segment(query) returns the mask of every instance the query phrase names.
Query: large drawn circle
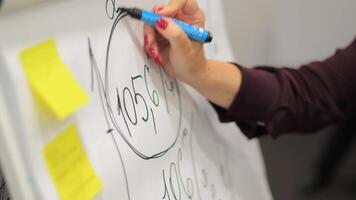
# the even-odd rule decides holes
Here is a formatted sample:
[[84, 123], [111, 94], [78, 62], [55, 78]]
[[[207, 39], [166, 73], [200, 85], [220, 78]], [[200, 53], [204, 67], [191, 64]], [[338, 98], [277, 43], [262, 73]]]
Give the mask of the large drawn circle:
[[[176, 128], [177, 130], [175, 134], [170, 143], [165, 145], [157, 151], [153, 153], [148, 153], [141, 150], [131, 142], [128, 136], [127, 131], [125, 134], [124, 128], [120, 127], [118, 118], [115, 115], [115, 110], [109, 109], [106, 113], [115, 129], [120, 135], [125, 142], [136, 155], [145, 160], [155, 159], [163, 156], [172, 149], [175, 145], [177, 141], [181, 131], [182, 115], [182, 104], [178, 82], [175, 80], [169, 84], [171, 88], [176, 88], [177, 92], [177, 98], [179, 110], [178, 117], [178, 125]], [[105, 73], [105, 77], [104, 90], [106, 91], [110, 90], [108, 82], [109, 82], [110, 70], [110, 62], [111, 56], [110, 54], [112, 46], [112, 41], [120, 21], [124, 17], [119, 15], [115, 19], [109, 36], [109, 40], [106, 55]], [[111, 108], [115, 105], [111, 101], [109, 97], [104, 99], [107, 101], [105, 103]], [[146, 68], [143, 68], [145, 73]]]

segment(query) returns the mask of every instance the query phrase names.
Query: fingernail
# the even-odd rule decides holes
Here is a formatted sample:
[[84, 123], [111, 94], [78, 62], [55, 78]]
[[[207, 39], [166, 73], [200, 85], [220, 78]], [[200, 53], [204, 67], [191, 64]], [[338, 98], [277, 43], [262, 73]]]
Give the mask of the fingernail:
[[162, 62], [158, 56], [153, 60], [157, 63], [155, 64], [161, 65], [162, 63]]
[[156, 64], [161, 65], [162, 63], [162, 62], [159, 57], [155, 52], [153, 48], [150, 48], [149, 47], [148, 52], [150, 56], [155, 62]]
[[153, 11], [154, 13], [158, 13], [162, 10], [164, 9], [162, 8], [157, 8], [153, 9]]
[[155, 60], [157, 56], [156, 53], [155, 53], [153, 48], [149, 48], [148, 51], [149, 54], [151, 58]]
[[144, 35], [144, 46], [147, 47], [148, 43], [148, 39], [147, 35]]
[[162, 18], [158, 20], [156, 24], [157, 24], [158, 27], [164, 30], [168, 27], [168, 22], [164, 19]]

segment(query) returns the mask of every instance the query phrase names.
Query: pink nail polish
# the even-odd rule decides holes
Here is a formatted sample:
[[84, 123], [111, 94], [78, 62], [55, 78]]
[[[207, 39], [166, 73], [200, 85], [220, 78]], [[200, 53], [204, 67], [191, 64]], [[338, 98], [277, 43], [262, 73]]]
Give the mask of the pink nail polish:
[[156, 64], [161, 65], [162, 63], [162, 62], [159, 57], [156, 53], [153, 48], [149, 48], [148, 51], [149, 54], [152, 59], [154, 60]]
[[152, 59], [155, 59], [157, 57], [153, 49], [154, 48], [150, 48], [149, 47], [148, 52]]
[[158, 56], [153, 60], [157, 63], [155, 64], [162, 65], [162, 61], [160, 60]]
[[164, 19], [162, 18], [158, 20], [156, 24], [157, 24], [158, 27], [164, 30], [168, 27], [168, 22]]

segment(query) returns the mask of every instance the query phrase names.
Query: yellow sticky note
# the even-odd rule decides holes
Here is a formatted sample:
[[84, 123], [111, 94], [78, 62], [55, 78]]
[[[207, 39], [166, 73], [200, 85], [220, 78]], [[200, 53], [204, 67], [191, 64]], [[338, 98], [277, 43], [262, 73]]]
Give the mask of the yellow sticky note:
[[62, 119], [66, 118], [75, 111], [82, 106], [88, 101], [88, 97], [73, 76], [61, 59], [57, 50], [55, 40], [49, 40], [25, 50], [20, 53], [20, 59], [29, 82], [34, 92], [38, 95], [45, 105], [58, 119]]
[[43, 152], [50, 175], [59, 193], [62, 200], [92, 200], [102, 188], [102, 183], [96, 174], [89, 161], [81, 142], [75, 125], [72, 125], [64, 131], [56, 138], [53, 141], [46, 145]]

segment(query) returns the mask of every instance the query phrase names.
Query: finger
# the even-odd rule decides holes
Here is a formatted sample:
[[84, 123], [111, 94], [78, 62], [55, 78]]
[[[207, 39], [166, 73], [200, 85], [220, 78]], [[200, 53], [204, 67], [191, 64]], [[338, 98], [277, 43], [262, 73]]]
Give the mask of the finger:
[[169, 41], [162, 36], [159, 32], [156, 33], [157, 37], [158, 51], [158, 55], [161, 59], [162, 62], [165, 58], [165, 54], [168, 50], [167, 46], [168, 48], [170, 45]]
[[205, 27], [205, 18], [204, 13], [199, 7], [195, 0], [181, 0], [178, 2], [184, 2], [182, 3], [173, 3], [170, 5], [165, 6], [156, 8], [156, 13], [162, 16], [164, 16], [172, 18], [176, 18], [178, 19], [200, 27], [203, 28]]
[[151, 59], [157, 64], [160, 65], [162, 64], [162, 57], [160, 55], [160, 48], [158, 44], [156, 43], [152, 44], [149, 48], [148, 46], [146, 50]]
[[153, 27], [153, 28], [155, 31], [155, 36], [156, 40], [158, 43], [162, 40], [164, 40], [164, 39], [160, 33]]
[[182, 29], [177, 25], [173, 22], [167, 19], [163, 18], [161, 18], [161, 19], [157, 21], [156, 26], [157, 31], [166, 39], [168, 40], [170, 44], [175, 50], [179, 50], [183, 52], [189, 49], [191, 43], [188, 37]]
[[147, 50], [147, 48], [152, 46], [152, 44], [156, 42], [156, 30], [150, 26], [145, 24], [143, 28], [144, 36], [144, 46]]
[[159, 55], [159, 46], [157, 42], [156, 35], [156, 30], [153, 28], [147, 25], [144, 25], [144, 43], [145, 49], [148, 54], [157, 64], [161, 64], [161, 58]]
[[197, 13], [200, 9], [196, 1], [194, 0], [171, 0], [167, 6], [162, 7], [161, 6], [159, 12], [157, 9], [157, 13], [164, 16], [172, 17], [176, 15], [180, 11], [187, 15], [193, 15]]
[[161, 65], [162, 63], [162, 58], [159, 54], [159, 48], [157, 44], [153, 45], [153, 46], [148, 48], [147, 51], [150, 57], [156, 64]]
[[166, 56], [165, 55], [164, 53], [166, 52], [167, 46], [168, 48], [170, 44], [169, 44], [168, 40], [167, 40], [162, 37], [162, 38], [163, 39], [158, 41], [158, 46], [160, 54], [158, 54], [162, 57]]
[[159, 4], [155, 5], [152, 9], [153, 12], [157, 13], [161, 11], [161, 9], [162, 11], [165, 6], [166, 8], [166, 5], [162, 4]]
[[156, 44], [154, 43], [159, 43], [166, 40], [157, 30], [148, 25], [144, 25], [144, 46], [146, 49]]
[[166, 49], [163, 49], [162, 54], [163, 54], [162, 65], [161, 65], [164, 71], [168, 74], [173, 77], [175, 77], [174, 70], [172, 67], [168, 67], [171, 65], [169, 58], [169, 47], [170, 49], [169, 44], [168, 46], [164, 47]]

